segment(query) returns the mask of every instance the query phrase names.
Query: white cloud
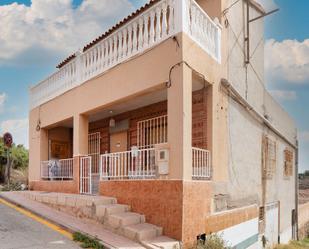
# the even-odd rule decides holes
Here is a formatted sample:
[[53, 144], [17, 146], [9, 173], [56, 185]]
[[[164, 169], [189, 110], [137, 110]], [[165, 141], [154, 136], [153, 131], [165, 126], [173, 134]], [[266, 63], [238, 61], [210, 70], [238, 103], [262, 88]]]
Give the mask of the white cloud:
[[14, 119], [10, 120], [6, 120], [0, 123], [0, 131], [2, 136], [5, 132], [9, 132], [12, 134], [13, 138], [15, 144], [22, 144], [26, 146], [28, 149], [28, 119]]
[[73, 8], [72, 0], [32, 0], [31, 6], [26, 6], [22, 4], [13, 3], [9, 5], [0, 5], [0, 28], [1, 32], [0, 39], [0, 64], [9, 63], [14, 63], [14, 59], [18, 61], [17, 57], [24, 53], [35, 48], [39, 48], [42, 50], [56, 51], [63, 56], [68, 55], [75, 51], [99, 35], [112, 25], [134, 10], [132, 3], [128, 0], [84, 0], [80, 6]]
[[302, 42], [295, 40], [284, 40], [281, 42], [275, 41], [274, 39], [266, 40], [265, 47], [265, 70], [267, 82], [286, 81], [290, 83], [300, 84], [309, 83], [309, 39], [307, 39]]
[[270, 92], [273, 97], [280, 101], [281, 99], [282, 101], [289, 100], [295, 100], [297, 97], [297, 95], [295, 91], [281, 90], [271, 90]]
[[6, 93], [0, 93], [0, 113], [3, 112], [5, 102], [7, 98], [7, 97]]

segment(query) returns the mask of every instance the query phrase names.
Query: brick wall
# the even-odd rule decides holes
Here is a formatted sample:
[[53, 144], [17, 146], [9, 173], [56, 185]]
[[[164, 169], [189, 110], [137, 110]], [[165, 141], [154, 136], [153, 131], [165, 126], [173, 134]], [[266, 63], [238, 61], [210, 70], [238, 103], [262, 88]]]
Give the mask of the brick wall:
[[[192, 98], [192, 146], [207, 149], [207, 106], [206, 95], [207, 93], [205, 89], [194, 91]], [[129, 147], [133, 146], [137, 144], [137, 122], [143, 120], [148, 119], [167, 114], [167, 101], [163, 101], [158, 103], [120, 114], [113, 117], [117, 122], [127, 119], [129, 120], [128, 141]], [[89, 133], [97, 132], [101, 132], [101, 153], [104, 153], [109, 150], [109, 117], [89, 124]]]

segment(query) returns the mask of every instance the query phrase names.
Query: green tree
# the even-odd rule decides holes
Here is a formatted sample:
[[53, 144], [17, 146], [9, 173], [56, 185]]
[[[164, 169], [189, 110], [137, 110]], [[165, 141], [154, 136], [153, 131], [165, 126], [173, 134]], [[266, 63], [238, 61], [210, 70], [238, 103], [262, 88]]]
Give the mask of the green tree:
[[[10, 153], [10, 167], [14, 169], [24, 169], [28, 167], [29, 161], [29, 154], [27, 149], [22, 145], [17, 145], [13, 144], [9, 151]], [[1, 138], [0, 136], [0, 182], [2, 181], [3, 183], [4, 179], [4, 176], [6, 164], [4, 162], [3, 164], [3, 159], [7, 159], [7, 149], [4, 145], [2, 136]]]

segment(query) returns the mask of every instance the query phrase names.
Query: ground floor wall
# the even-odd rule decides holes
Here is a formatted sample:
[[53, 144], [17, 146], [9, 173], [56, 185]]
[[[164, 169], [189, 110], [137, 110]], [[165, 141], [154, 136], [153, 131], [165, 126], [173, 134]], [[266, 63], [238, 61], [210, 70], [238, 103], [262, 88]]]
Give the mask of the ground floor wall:
[[30, 190], [41, 191], [51, 192], [68, 193], [78, 194], [79, 192], [78, 184], [74, 180], [70, 181], [46, 181], [43, 180], [39, 181], [31, 181], [29, 184], [29, 186]]
[[133, 212], [136, 212], [145, 214], [147, 222], [163, 227], [164, 234], [183, 242], [187, 249], [195, 242], [198, 235], [205, 233], [205, 218], [210, 215], [212, 190], [210, 182], [186, 182], [175, 180], [153, 180], [139, 181], [132, 180], [128, 181], [100, 181], [100, 194], [105, 196], [116, 197], [119, 203], [130, 205]]

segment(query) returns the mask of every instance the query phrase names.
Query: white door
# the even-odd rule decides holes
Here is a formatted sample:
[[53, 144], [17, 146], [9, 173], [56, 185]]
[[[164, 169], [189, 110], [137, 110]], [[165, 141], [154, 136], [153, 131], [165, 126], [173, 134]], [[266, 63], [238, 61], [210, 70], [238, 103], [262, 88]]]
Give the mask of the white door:
[[279, 204], [278, 202], [274, 202], [274, 203], [267, 204], [265, 207], [265, 234], [264, 234], [266, 239], [267, 245], [272, 247], [274, 245], [278, 244], [279, 230]]

